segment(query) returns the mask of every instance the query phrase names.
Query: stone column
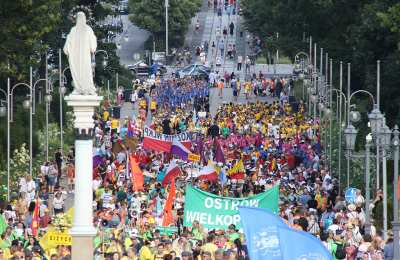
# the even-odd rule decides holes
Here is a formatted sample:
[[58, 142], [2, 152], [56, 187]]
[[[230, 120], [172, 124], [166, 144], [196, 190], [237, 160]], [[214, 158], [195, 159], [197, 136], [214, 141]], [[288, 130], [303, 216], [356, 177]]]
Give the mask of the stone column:
[[65, 98], [67, 105], [73, 107], [75, 119], [74, 124], [77, 134], [75, 145], [75, 168], [76, 172], [75, 177], [74, 204], [74, 209], [73, 226], [70, 232], [72, 236], [72, 260], [93, 259], [93, 238], [96, 234], [96, 230], [93, 225], [93, 206], [92, 177], [93, 137], [93, 119], [94, 109], [99, 106], [102, 97], [97, 96], [75, 95], [70, 95]]

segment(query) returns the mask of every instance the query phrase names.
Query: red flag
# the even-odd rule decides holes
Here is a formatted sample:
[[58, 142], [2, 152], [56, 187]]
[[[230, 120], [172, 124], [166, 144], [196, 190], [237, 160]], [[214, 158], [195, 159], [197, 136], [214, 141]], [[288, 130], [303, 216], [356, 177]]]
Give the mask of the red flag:
[[139, 191], [143, 190], [144, 180], [144, 178], [142, 170], [141, 170], [137, 161], [135, 157], [131, 155], [130, 158], [130, 164], [132, 176], [132, 180], [134, 191]]
[[178, 176], [181, 174], [181, 171], [179, 167], [175, 162], [176, 161], [171, 161], [168, 168], [166, 172], [166, 174], [162, 182], [162, 186], [166, 186], [167, 185]]
[[32, 235], [35, 237], [39, 236], [38, 235], [39, 221], [39, 198], [37, 198], [35, 202], [35, 207], [33, 212], [32, 217], [31, 227], [30, 227], [32, 231]]
[[164, 209], [164, 216], [162, 226], [168, 226], [175, 221], [172, 213], [173, 204], [176, 194], [175, 181], [174, 177], [171, 181], [170, 189], [166, 203]]
[[232, 179], [236, 179], [237, 180], [246, 178], [245, 177], [245, 173], [243, 172], [236, 172], [238, 173], [234, 173], [229, 176], [231, 180]]
[[212, 165], [208, 165], [204, 167], [203, 167], [197, 175], [198, 179], [202, 180], [206, 180], [214, 182], [218, 181], [218, 175], [215, 169]]

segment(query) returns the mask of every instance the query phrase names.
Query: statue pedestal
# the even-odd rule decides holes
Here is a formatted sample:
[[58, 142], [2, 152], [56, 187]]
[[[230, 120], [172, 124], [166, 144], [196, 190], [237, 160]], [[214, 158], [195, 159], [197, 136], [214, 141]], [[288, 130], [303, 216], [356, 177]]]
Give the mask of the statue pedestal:
[[96, 230], [93, 225], [93, 194], [92, 190], [93, 146], [93, 132], [94, 122], [93, 117], [95, 108], [99, 106], [102, 97], [98, 96], [74, 95], [70, 95], [64, 98], [68, 105], [73, 108], [75, 118], [74, 125], [77, 131], [77, 136], [75, 142], [75, 172], [74, 207], [73, 225], [70, 231], [72, 238], [72, 260], [93, 259], [93, 238], [96, 234]]
[[95, 95], [76, 95], [72, 94], [64, 98], [67, 103], [67, 105], [73, 107], [74, 114], [75, 118], [74, 122], [74, 126], [79, 132], [81, 135], [83, 130], [87, 135], [93, 129], [93, 117], [95, 108], [99, 106], [100, 103], [103, 99], [103, 97]]

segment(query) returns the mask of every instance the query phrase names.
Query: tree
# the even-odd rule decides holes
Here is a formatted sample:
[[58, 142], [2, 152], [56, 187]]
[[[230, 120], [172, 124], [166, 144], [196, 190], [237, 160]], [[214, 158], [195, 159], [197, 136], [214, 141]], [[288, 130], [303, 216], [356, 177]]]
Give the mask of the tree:
[[[398, 59], [399, 55], [398, 45], [400, 37], [400, 4], [391, 0], [369, 0], [365, 1], [351, 0], [346, 1], [310, 0], [290, 1], [268, 0], [249, 0], [243, 2], [245, 25], [248, 30], [265, 41], [276, 32], [279, 32], [279, 41], [277, 42], [279, 49], [292, 58], [299, 51], [308, 50], [308, 43], [303, 41], [303, 35], [313, 36], [313, 41], [318, 43], [318, 47], [322, 47], [334, 61], [334, 84], [337, 85], [338, 73], [338, 62], [340, 61], [352, 63], [352, 75], [351, 86], [353, 90], [366, 89], [375, 93], [376, 71], [376, 60], [380, 59], [382, 63], [382, 92], [382, 105], [390, 125], [395, 123], [394, 119], [400, 118], [398, 97], [400, 93], [397, 87], [400, 80], [395, 71], [399, 69]], [[266, 44], [266, 49], [275, 47]]]
[[[165, 0], [129, 0], [129, 10], [131, 22], [143, 29], [147, 30], [152, 33], [157, 42], [162, 42], [165, 47], [164, 39], [165, 33]], [[174, 47], [182, 46], [184, 40], [184, 36], [187, 30], [192, 18], [198, 10], [201, 5], [201, 0], [169, 0], [169, 25], [170, 45]]]
[[[10, 189], [15, 190], [18, 186], [18, 182], [20, 178], [26, 176], [29, 171], [29, 159], [30, 161], [29, 150], [24, 142], [19, 148], [14, 150], [10, 162]], [[7, 190], [7, 173], [4, 169], [4, 171], [0, 171], [0, 201], [6, 193], [2, 192]]]
[[[55, 73], [53, 85], [54, 89], [49, 118], [49, 122], [59, 122], [58, 74], [58, 50], [63, 47], [66, 35], [74, 24], [73, 14], [81, 10], [85, 12], [98, 40], [98, 49], [103, 49], [107, 51], [109, 59], [106, 67], [102, 67], [102, 58], [97, 56], [96, 76], [95, 81], [100, 88], [104, 87], [107, 79], [111, 80], [111, 88], [115, 86], [115, 74], [119, 72], [121, 84], [129, 84], [132, 79], [132, 74], [126, 69], [120, 65], [115, 43], [107, 41], [108, 36], [121, 31], [121, 26], [111, 26], [103, 22], [108, 15], [116, 15], [117, 10], [112, 7], [118, 4], [119, 0], [105, 0], [101, 1], [91, 0], [22, 0], [18, 1], [0, 1], [0, 88], [6, 89], [6, 78], [10, 78], [12, 84], [19, 82], [29, 82], [29, 67], [33, 66], [33, 81], [45, 77], [45, 62], [47, 57], [50, 69], [49, 74]], [[26, 98], [27, 89], [19, 88], [14, 91], [14, 121], [11, 125], [11, 151], [25, 143], [29, 143], [29, 121], [28, 112], [21, 107], [22, 100]], [[43, 133], [45, 124], [45, 111], [44, 106], [37, 103], [37, 109], [33, 119], [33, 151], [34, 157], [44, 151], [39, 145], [39, 133]], [[4, 168], [6, 157], [6, 127], [0, 127], [0, 167]], [[68, 92], [72, 90], [72, 78], [68, 71], [66, 72]], [[66, 129], [66, 111], [69, 109], [64, 102], [64, 129]], [[73, 138], [65, 138], [65, 145], [72, 145]], [[62, 56], [63, 68], [68, 66], [66, 57]], [[6, 126], [6, 118], [0, 118], [1, 126]], [[5, 98], [0, 93], [0, 101]]]
[[5, 82], [5, 77], [14, 77], [19, 80], [28, 79], [28, 67], [31, 66], [37, 67], [37, 58], [42, 51], [46, 49], [46, 45], [42, 40], [45, 35], [53, 31], [57, 26], [60, 20], [60, 0], [23, 0], [19, 1], [1, 1], [0, 6], [0, 81]]

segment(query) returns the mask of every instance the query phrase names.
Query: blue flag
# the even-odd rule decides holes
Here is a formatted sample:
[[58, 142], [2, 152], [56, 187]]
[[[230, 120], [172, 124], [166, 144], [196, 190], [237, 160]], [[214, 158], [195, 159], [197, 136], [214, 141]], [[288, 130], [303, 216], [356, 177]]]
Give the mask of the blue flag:
[[[321, 242], [310, 234], [292, 229], [287, 226], [280, 217], [265, 209], [246, 207], [239, 207], [239, 211], [242, 225], [246, 239], [250, 259], [255, 260], [290, 260], [297, 259], [301, 260], [305, 259], [310, 260], [333, 260], [332, 256]], [[290, 241], [296, 241], [292, 244]]]
[[279, 244], [278, 226], [287, 226], [280, 217], [267, 210], [250, 207], [239, 207], [239, 213], [244, 233], [246, 238], [249, 256], [251, 260], [265, 259], [274, 260], [283, 260]]
[[219, 179], [222, 185], [225, 185], [226, 181], [227, 183], [227, 178], [225, 173], [223, 169], [222, 168], [219, 174]]
[[[289, 259], [326, 260], [333, 260], [333, 257], [324, 245], [315, 237], [309, 233], [288, 228], [284, 228], [278, 227], [279, 231], [279, 236], [281, 243], [280, 242], [281, 252], [284, 260]], [[293, 243], [288, 243], [284, 241], [297, 241]]]

